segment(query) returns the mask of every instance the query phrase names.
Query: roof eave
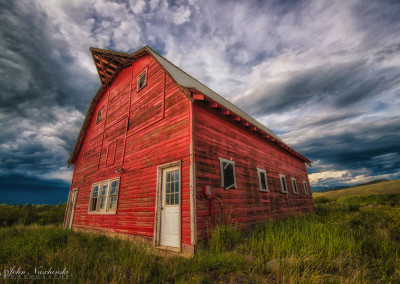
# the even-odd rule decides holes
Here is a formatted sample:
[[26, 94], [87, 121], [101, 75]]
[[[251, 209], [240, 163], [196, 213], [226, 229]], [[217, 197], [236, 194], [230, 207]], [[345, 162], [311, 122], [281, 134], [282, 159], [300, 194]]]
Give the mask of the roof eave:
[[206, 103], [210, 108], [226, 110], [224, 114], [241, 124], [243, 126], [257, 133], [269, 142], [272, 143], [285, 150], [297, 158], [310, 165], [311, 167], [311, 161], [296, 151], [291, 147], [287, 145], [280, 140], [276, 139], [276, 137], [271, 135], [261, 128], [255, 125], [254, 121], [250, 121], [238, 114], [224, 106], [220, 104], [205, 94], [201, 93], [200, 91], [195, 88], [185, 88], [190, 92], [192, 97], [194, 101], [202, 101]]

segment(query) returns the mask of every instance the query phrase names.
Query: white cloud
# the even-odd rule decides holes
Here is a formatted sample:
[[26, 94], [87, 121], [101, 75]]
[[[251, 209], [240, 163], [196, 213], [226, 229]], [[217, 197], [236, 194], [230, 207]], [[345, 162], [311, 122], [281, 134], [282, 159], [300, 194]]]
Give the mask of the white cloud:
[[180, 25], [189, 21], [190, 19], [191, 12], [190, 7], [186, 6], [180, 6], [176, 8], [173, 14], [173, 21], [176, 25]]
[[143, 0], [130, 0], [129, 2], [131, 11], [136, 14], [139, 14], [143, 12], [145, 8], [146, 4], [147, 3]]

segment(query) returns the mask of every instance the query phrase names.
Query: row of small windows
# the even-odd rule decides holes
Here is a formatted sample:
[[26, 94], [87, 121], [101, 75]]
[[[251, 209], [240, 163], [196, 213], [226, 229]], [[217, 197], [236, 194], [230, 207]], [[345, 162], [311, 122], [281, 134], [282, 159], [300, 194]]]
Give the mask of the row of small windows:
[[[147, 70], [145, 70], [138, 76], [137, 83], [137, 91], [139, 91], [145, 87], [146, 86], [147, 76]], [[102, 109], [100, 109], [97, 113], [96, 119], [96, 123], [100, 122], [102, 119]]]
[[[89, 206], [89, 212], [116, 212], [119, 188], [119, 178], [115, 179], [111, 179], [92, 184]], [[235, 161], [219, 158], [221, 170], [221, 178], [222, 186], [226, 189], [231, 189], [236, 188], [235, 165]], [[179, 192], [177, 182], [179, 180], [178, 171], [167, 174], [167, 199], [171, 204], [175, 204], [178, 199], [179, 201]], [[264, 169], [257, 168], [259, 187], [260, 191], [268, 192], [268, 185], [266, 173]], [[282, 191], [284, 193], [288, 193], [287, 183], [285, 175], [279, 174]], [[293, 191], [296, 195], [299, 193], [296, 180], [295, 178], [291, 178]], [[309, 194], [307, 183], [303, 180], [303, 185], [305, 194]]]
[[[235, 166], [235, 162], [230, 159], [219, 158], [220, 162], [221, 174], [221, 184], [224, 189], [229, 189], [236, 188]], [[268, 185], [266, 173], [266, 170], [257, 168], [259, 187], [260, 191], [268, 192]], [[280, 178], [281, 188], [283, 193], [288, 193], [287, 184], [285, 175], [279, 174]], [[294, 194], [299, 194], [297, 183], [295, 178], [291, 178], [292, 186]], [[309, 193], [306, 181], [303, 181], [303, 185], [305, 194], [309, 194]]]
[[89, 212], [115, 212], [117, 207], [118, 196], [119, 188], [119, 178], [115, 179], [112, 179], [93, 184], [92, 187], [89, 205]]

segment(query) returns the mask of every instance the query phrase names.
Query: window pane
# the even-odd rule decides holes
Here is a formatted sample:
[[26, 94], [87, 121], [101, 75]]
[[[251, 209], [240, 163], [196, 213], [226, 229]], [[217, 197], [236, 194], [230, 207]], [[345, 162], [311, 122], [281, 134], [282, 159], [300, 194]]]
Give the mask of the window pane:
[[175, 193], [175, 204], [179, 204], [179, 193]]
[[174, 201], [174, 196], [172, 193], [170, 196], [170, 203], [171, 205], [175, 204]]
[[258, 174], [260, 174], [261, 188], [262, 189], [266, 189], [266, 180], [265, 173], [261, 172]]
[[97, 198], [92, 198], [91, 209], [89, 210], [94, 211], [96, 210], [97, 202]]
[[175, 186], [175, 193], [178, 192], [179, 192], [179, 181], [176, 181], [175, 184], [174, 188]]
[[179, 179], [179, 172], [177, 169], [175, 172], [175, 181], [178, 181]]
[[117, 208], [116, 207], [117, 201], [117, 196], [111, 196], [110, 208], [113, 209]]
[[101, 197], [101, 201], [100, 206], [101, 209], [105, 209], [106, 205], [106, 197]]
[[166, 177], [166, 181], [169, 182], [170, 182], [170, 174], [171, 173], [167, 172]]
[[93, 190], [93, 194], [92, 197], [98, 197], [99, 186], [95, 186]]
[[225, 167], [227, 163], [225, 162], [224, 161], [223, 166], [226, 169], [223, 170], [224, 176], [224, 187], [227, 188], [227, 187], [234, 188], [229, 186], [234, 185], [234, 169], [233, 164], [230, 163], [226, 168]]
[[167, 183], [166, 186], [166, 193], [170, 193], [170, 183]]
[[145, 85], [146, 73], [147, 72], [145, 72], [141, 74], [138, 79], [139, 83], [138, 84], [138, 89], [140, 89]]
[[99, 110], [97, 114], [97, 116], [96, 121], [99, 122], [101, 120], [102, 116], [102, 110]]
[[113, 181], [111, 184], [111, 194], [116, 194], [118, 189], [118, 183], [120, 182], [116, 181]]
[[170, 205], [170, 194], [166, 194], [166, 205]]
[[103, 196], [107, 195], [108, 185], [109, 184], [103, 184], [102, 187], [101, 195]]
[[286, 182], [285, 178], [283, 177], [281, 177], [281, 181], [283, 186], [283, 190], [286, 192], [287, 191]]

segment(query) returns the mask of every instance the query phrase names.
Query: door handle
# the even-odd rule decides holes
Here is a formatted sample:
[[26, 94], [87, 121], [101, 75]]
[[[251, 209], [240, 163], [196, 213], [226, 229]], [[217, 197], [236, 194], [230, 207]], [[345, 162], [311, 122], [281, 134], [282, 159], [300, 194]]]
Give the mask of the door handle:
[[161, 211], [162, 210], [165, 208], [161, 207]]

